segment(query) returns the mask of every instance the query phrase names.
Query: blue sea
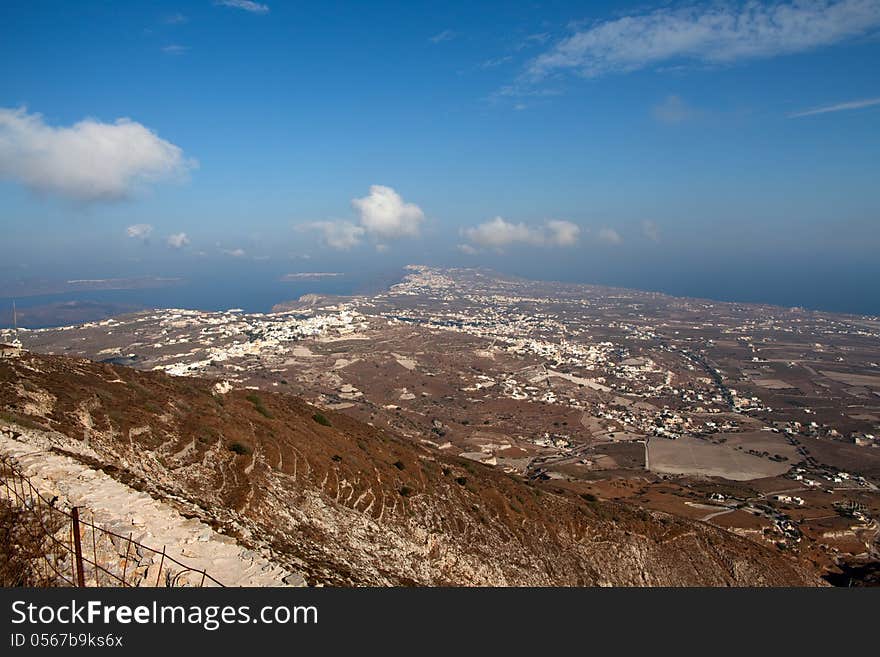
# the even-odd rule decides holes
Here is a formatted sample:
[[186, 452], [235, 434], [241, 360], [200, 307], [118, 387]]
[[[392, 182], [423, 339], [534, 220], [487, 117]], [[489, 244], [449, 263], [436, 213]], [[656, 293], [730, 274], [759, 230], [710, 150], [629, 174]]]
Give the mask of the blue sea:
[[[518, 260], [515, 264], [499, 262], [466, 263], [470, 266], [486, 265], [502, 273], [533, 279], [604, 285], [662, 292], [667, 294], [724, 301], [759, 303], [824, 311], [870, 315], [880, 315], [880, 264], [874, 260], [857, 262], [843, 258], [821, 261], [807, 258], [784, 262], [752, 258], [737, 262], [682, 262], [678, 266], [642, 259], [637, 265], [623, 258], [619, 262]], [[325, 295], [374, 294], [403, 279], [405, 271], [397, 266], [379, 270], [344, 271], [340, 276], [284, 281], [281, 272], [267, 268], [216, 270], [209, 275], [197, 273], [183, 276], [181, 282], [163, 287], [136, 289], [79, 291], [16, 297], [22, 326], [37, 328], [93, 320], [145, 308], [183, 308], [213, 311], [237, 308], [253, 313], [269, 313], [274, 305], [311, 293]], [[75, 320], [60, 307], [57, 313], [45, 307], [74, 301], [91, 305], [88, 317]], [[11, 298], [0, 299], [0, 327], [12, 325]], [[27, 309], [44, 309], [28, 318]], [[314, 271], [334, 271], [317, 266]]]
[[[215, 311], [237, 308], [249, 313], [268, 313], [278, 303], [297, 299], [305, 294], [338, 295], [366, 294], [375, 293], [401, 280], [404, 275], [403, 270], [395, 269], [390, 271], [342, 272], [340, 276], [295, 279], [290, 281], [282, 280], [280, 275], [265, 272], [245, 273], [239, 271], [225, 275], [216, 273], [209, 277], [187, 277], [178, 282], [159, 287], [148, 287], [137, 289], [99, 290], [81, 290], [59, 293], [17, 297], [15, 301], [19, 312], [20, 325], [29, 328], [41, 328], [69, 324], [63, 304], [71, 303], [86, 304], [91, 307], [83, 321], [90, 321], [134, 310], [154, 308], [179, 308]], [[0, 299], [0, 327], [11, 327], [11, 299]], [[28, 309], [42, 311], [28, 318]], [[57, 307], [57, 311], [44, 310], [49, 306]]]

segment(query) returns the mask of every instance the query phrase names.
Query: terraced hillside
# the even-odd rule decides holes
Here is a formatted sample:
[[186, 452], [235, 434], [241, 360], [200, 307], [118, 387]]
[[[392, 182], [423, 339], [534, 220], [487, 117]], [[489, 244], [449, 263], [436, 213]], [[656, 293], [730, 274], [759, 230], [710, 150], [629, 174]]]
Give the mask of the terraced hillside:
[[0, 361], [0, 422], [49, 439], [53, 450], [87, 462], [131, 487], [150, 493], [267, 555], [277, 563], [304, 575], [309, 584], [355, 585], [821, 585], [811, 566], [711, 526], [665, 514], [565, 493], [548, 482], [536, 485], [372, 427], [344, 415], [316, 408], [290, 395], [231, 389], [207, 379], [181, 378], [95, 362], [27, 353]]

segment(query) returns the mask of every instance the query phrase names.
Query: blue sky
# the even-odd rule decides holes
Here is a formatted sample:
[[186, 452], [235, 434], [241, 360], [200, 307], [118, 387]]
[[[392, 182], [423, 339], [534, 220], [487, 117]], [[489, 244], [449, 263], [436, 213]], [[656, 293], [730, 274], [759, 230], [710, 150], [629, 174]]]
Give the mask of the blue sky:
[[880, 207], [880, 0], [858, 0], [788, 3], [356, 2], [11, 2], [0, 9], [0, 209], [6, 237], [0, 244], [0, 276], [81, 276], [180, 275], [248, 269], [268, 272], [389, 267], [408, 262], [485, 265], [522, 274], [714, 296], [880, 312], [877, 290]]

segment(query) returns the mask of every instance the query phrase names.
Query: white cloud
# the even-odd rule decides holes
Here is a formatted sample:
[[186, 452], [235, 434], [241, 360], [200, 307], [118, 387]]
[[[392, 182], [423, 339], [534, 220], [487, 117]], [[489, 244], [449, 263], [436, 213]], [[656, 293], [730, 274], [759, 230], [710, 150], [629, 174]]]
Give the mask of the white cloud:
[[335, 249], [344, 250], [348, 250], [360, 244], [365, 232], [364, 228], [348, 221], [321, 221], [317, 222], [313, 222], [300, 226], [301, 229], [319, 231], [323, 242], [328, 246]]
[[464, 243], [461, 244], [458, 244], [456, 248], [461, 252], [467, 255], [475, 255], [481, 252], [476, 248], [471, 245]]
[[597, 236], [600, 241], [608, 244], [617, 245], [622, 243], [622, 239], [618, 232], [612, 228], [604, 227], [599, 230]]
[[545, 225], [547, 230], [546, 241], [547, 244], [553, 246], [571, 246], [577, 243], [581, 230], [579, 226], [571, 222], [562, 220], [548, 220]]
[[642, 232], [645, 237], [650, 240], [656, 242], [660, 242], [660, 233], [658, 225], [654, 222], [650, 220], [646, 220], [641, 223], [642, 228]]
[[415, 204], [405, 202], [397, 192], [392, 188], [380, 185], [372, 185], [368, 196], [352, 200], [352, 205], [360, 215], [360, 223], [364, 230], [372, 236], [384, 239], [393, 239], [403, 237], [418, 236], [420, 223], [424, 220], [424, 215], [421, 209]]
[[464, 229], [462, 233], [472, 245], [460, 245], [459, 249], [466, 253], [476, 253], [473, 243], [479, 246], [498, 250], [514, 244], [525, 244], [537, 246], [570, 246], [577, 243], [580, 232], [580, 227], [568, 221], [556, 220], [550, 220], [539, 226], [530, 226], [524, 223], [511, 223], [499, 216], [477, 226]]
[[252, 13], [258, 13], [262, 14], [270, 12], [270, 8], [265, 4], [254, 2], [250, 0], [215, 0], [215, 4], [222, 6], [240, 9]]
[[51, 193], [75, 200], [90, 202], [125, 198], [142, 184], [168, 179], [182, 178], [197, 162], [185, 159], [182, 150], [177, 146], [160, 138], [153, 132], [139, 123], [124, 118], [112, 123], [103, 123], [88, 118], [69, 127], [55, 127], [47, 125], [40, 114], [30, 114], [24, 109], [0, 108], [0, 177], [18, 182], [38, 192]]
[[669, 95], [663, 101], [652, 108], [652, 114], [656, 120], [664, 123], [673, 124], [680, 123], [695, 116], [696, 112], [677, 95]]
[[241, 248], [236, 248], [232, 249], [225, 249], [221, 250], [221, 253], [228, 256], [233, 257], [239, 258], [245, 256], [246, 252]]
[[805, 0], [794, 2], [753, 2], [739, 3], [728, 1], [688, 5], [675, 8], [664, 8], [592, 24], [581, 28], [532, 61], [526, 71], [526, 76], [534, 80], [559, 71], [572, 70], [590, 78], [610, 73], [634, 71], [669, 61], [684, 60], [714, 64], [803, 52], [866, 34], [880, 26], [880, 3], [876, 0]]
[[419, 235], [420, 225], [424, 219], [424, 214], [419, 206], [404, 201], [394, 189], [386, 186], [372, 185], [366, 197], [352, 199], [351, 205], [359, 214], [358, 223], [342, 220], [309, 222], [298, 226], [298, 230], [311, 230], [319, 232], [322, 242], [333, 249], [348, 250], [361, 244], [366, 237], [374, 239], [376, 250], [381, 253], [387, 251], [389, 247], [386, 241], [407, 237], [415, 237]]
[[129, 238], [145, 240], [149, 237], [153, 230], [153, 226], [149, 224], [135, 224], [127, 227], [126, 231]]
[[481, 246], [492, 248], [501, 248], [516, 243], [524, 243], [537, 244], [541, 242], [541, 236], [540, 231], [531, 228], [523, 223], [513, 224], [498, 216], [493, 219], [477, 226], [465, 229], [462, 234], [472, 242]]
[[430, 37], [429, 41], [435, 44], [451, 40], [456, 38], [457, 34], [452, 30], [446, 29]]
[[176, 249], [182, 248], [190, 243], [188, 235], [184, 232], [173, 234], [168, 236], [166, 240], [166, 244], [170, 247]]
[[185, 53], [189, 50], [189, 46], [180, 45], [176, 44], [172, 44], [163, 47], [162, 52], [172, 55], [180, 55]]
[[872, 98], [835, 104], [812, 109], [796, 113], [790, 114], [788, 118], [796, 118], [841, 111], [860, 109], [873, 106], [880, 105], [880, 98]]

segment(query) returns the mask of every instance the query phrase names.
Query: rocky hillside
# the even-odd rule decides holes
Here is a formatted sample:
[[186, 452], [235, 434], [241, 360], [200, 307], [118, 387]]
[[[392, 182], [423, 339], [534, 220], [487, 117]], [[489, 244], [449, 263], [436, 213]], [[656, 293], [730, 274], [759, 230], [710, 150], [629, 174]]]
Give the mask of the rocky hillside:
[[817, 574], [807, 565], [719, 529], [661, 513], [579, 497], [526, 482], [481, 465], [450, 456], [364, 424], [346, 416], [315, 408], [292, 396], [253, 390], [229, 390], [220, 383], [60, 357], [27, 353], [0, 361], [0, 424], [10, 424], [50, 440], [53, 451], [83, 461], [131, 487], [173, 505], [185, 515], [199, 519], [305, 577], [309, 584], [350, 585], [732, 585], [820, 585]]

